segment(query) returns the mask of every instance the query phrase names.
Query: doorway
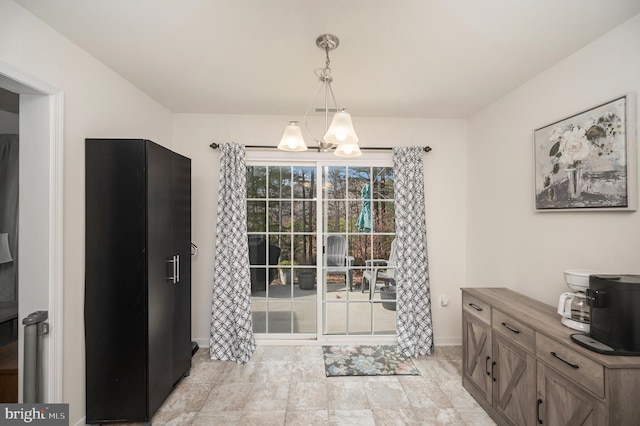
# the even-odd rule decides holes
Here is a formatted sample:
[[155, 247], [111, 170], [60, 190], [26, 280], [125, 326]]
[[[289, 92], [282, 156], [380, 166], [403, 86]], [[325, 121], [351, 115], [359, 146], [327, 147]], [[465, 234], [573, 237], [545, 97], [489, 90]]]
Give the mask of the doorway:
[[22, 403], [24, 368], [23, 332], [22, 319], [36, 311], [48, 311], [49, 334], [44, 340], [42, 351], [43, 370], [42, 387], [43, 401], [54, 403], [62, 402], [62, 194], [63, 95], [60, 90], [0, 60], [0, 88], [19, 95], [19, 133], [20, 137], [19, 168], [18, 223], [19, 245], [17, 250], [19, 283], [17, 296], [18, 346], [18, 400]]

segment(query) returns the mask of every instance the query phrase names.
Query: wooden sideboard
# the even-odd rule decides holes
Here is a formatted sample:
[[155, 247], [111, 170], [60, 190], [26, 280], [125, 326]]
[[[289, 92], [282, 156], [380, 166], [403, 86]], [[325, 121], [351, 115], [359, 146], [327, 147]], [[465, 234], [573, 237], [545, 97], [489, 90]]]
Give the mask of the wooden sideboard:
[[640, 417], [640, 357], [612, 356], [599, 354], [577, 345], [570, 339], [570, 335], [577, 332], [562, 325], [555, 308], [505, 288], [462, 288], [463, 358], [463, 386], [500, 425], [608, 425], [617, 426], [638, 424]]

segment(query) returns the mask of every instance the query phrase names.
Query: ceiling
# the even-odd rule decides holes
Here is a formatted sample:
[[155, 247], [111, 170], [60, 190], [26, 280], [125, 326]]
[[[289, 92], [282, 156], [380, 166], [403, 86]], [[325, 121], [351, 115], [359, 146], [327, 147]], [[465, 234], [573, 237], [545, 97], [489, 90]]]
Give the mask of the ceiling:
[[330, 54], [334, 93], [339, 107], [344, 107], [355, 116], [466, 118], [636, 14], [640, 13], [640, 0], [327, 0], [314, 2], [306, 0], [17, 0], [15, 1], [175, 113], [286, 114], [295, 119], [303, 114], [320, 86], [313, 70], [324, 66], [324, 51], [316, 47], [315, 38], [328, 32], [339, 37], [341, 45]]

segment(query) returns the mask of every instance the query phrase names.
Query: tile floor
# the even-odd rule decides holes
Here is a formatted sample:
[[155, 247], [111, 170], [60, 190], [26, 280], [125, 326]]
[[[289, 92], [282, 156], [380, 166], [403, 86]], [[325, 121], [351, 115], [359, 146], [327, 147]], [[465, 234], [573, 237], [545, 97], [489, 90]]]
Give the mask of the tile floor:
[[153, 418], [153, 425], [262, 425], [496, 425], [461, 385], [461, 346], [437, 347], [433, 356], [415, 359], [414, 363], [420, 371], [421, 376], [347, 377], [325, 377], [321, 346], [259, 346], [251, 361], [244, 365], [226, 361], [213, 361], [208, 358], [208, 348], [201, 348], [194, 357], [191, 375], [180, 383]]

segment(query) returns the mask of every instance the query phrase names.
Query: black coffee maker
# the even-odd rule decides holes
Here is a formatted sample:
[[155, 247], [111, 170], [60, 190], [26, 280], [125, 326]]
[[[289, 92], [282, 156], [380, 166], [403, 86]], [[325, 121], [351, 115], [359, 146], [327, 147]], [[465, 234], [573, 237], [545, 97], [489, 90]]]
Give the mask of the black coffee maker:
[[605, 275], [589, 275], [589, 287], [586, 292], [587, 303], [590, 307], [591, 316], [590, 321], [590, 330], [588, 334], [574, 334], [570, 337], [577, 343], [599, 353], [615, 355], [625, 355], [640, 356], [640, 275]]

